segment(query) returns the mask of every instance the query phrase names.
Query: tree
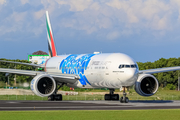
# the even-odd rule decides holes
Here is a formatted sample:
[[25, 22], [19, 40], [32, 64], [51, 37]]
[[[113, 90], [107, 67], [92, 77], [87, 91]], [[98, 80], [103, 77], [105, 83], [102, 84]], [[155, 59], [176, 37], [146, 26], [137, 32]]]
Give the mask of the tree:
[[49, 55], [47, 53], [40, 50], [38, 51], [31, 54], [33, 55]]
[[[4, 62], [0, 62], [0, 68], [9, 68], [14, 69], [29, 70], [33, 70], [35, 69], [31, 66], [24, 65], [11, 63]], [[16, 83], [30, 82], [33, 78], [30, 76], [20, 75], [16, 75]], [[27, 60], [21, 60], [17, 59], [15, 60], [5, 59], [4, 58], [0, 59], [0, 60], [11, 61], [17, 62], [32, 63]], [[6, 83], [7, 81], [7, 76], [6, 78], [5, 73], [0, 73], [0, 81]], [[15, 74], [10, 74], [9, 77], [10, 85], [13, 85], [14, 81]]]
[[[156, 61], [151, 63], [152, 62], [147, 62], [143, 63], [141, 62], [137, 62], [138, 66], [139, 66], [139, 70], [153, 69], [157, 68], [172, 67], [176, 66], [180, 66], [180, 58], [171, 58], [167, 59], [163, 58], [160, 58], [160, 59]], [[160, 85], [166, 87], [164, 86], [165, 82], [167, 84], [172, 84], [176, 86], [177, 86], [178, 82], [177, 84], [178, 78], [178, 71], [169, 71], [171, 72], [166, 72], [153, 74], [158, 80]]]

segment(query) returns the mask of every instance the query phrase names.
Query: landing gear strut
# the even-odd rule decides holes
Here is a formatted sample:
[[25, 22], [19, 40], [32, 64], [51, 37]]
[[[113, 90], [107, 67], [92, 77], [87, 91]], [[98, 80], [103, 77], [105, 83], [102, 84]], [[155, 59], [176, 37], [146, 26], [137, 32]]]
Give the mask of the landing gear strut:
[[120, 102], [123, 103], [128, 103], [129, 102], [129, 98], [125, 96], [127, 95], [125, 91], [125, 87], [123, 87], [123, 97], [120, 98]]
[[110, 94], [105, 94], [104, 99], [107, 100], [119, 100], [119, 94], [114, 94], [115, 89], [108, 89], [110, 90]]
[[60, 85], [58, 86], [60, 87], [56, 86], [56, 90], [55, 91], [52, 95], [48, 96], [48, 101], [62, 101], [62, 94], [57, 94], [57, 91], [65, 84], [63, 83], [59, 84], [55, 84], [58, 85]]

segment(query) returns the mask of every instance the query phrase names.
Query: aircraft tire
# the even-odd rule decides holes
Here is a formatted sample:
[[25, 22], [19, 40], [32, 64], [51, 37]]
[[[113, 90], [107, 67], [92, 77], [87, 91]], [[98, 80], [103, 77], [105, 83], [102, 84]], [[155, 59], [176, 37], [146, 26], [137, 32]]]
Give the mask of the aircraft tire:
[[58, 101], [62, 101], [62, 95], [61, 94], [57, 94], [55, 95], [54, 96], [54, 100]]
[[125, 102], [123, 101], [123, 97], [121, 97], [120, 100], [121, 103]]
[[119, 94], [114, 94], [112, 95], [111, 96], [111, 100], [119, 100]]
[[48, 96], [48, 101], [54, 101], [54, 95], [50, 95], [52, 96]]
[[111, 95], [109, 94], [105, 94], [104, 99], [107, 100], [111, 100]]
[[129, 98], [127, 97], [126, 96], [125, 103], [128, 103], [129, 102]]

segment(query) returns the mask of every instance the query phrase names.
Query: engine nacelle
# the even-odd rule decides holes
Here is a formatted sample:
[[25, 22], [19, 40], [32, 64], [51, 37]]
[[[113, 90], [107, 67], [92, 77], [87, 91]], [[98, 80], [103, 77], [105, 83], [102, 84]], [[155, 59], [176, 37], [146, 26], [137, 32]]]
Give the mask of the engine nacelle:
[[140, 74], [137, 81], [136, 80], [135, 86], [135, 90], [139, 95], [144, 96], [150, 96], [154, 95], [157, 91], [159, 86], [158, 80], [152, 75], [148, 74]]
[[37, 95], [43, 97], [50, 96], [55, 91], [56, 87], [56, 83], [54, 79], [50, 76], [46, 74], [41, 74], [36, 76], [35, 76], [31, 82], [31, 90]]

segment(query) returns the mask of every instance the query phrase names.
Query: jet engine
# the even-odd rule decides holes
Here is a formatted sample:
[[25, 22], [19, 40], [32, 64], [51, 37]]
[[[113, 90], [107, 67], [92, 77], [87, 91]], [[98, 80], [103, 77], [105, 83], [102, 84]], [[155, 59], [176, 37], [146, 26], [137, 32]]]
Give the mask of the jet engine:
[[31, 82], [31, 90], [37, 95], [43, 97], [50, 96], [55, 91], [56, 87], [56, 83], [54, 79], [49, 75], [45, 74], [41, 74], [36, 76], [35, 76]]
[[154, 95], [157, 91], [159, 86], [158, 80], [152, 75], [148, 74], [140, 74], [135, 84], [135, 90], [139, 95], [144, 96], [150, 96]]

